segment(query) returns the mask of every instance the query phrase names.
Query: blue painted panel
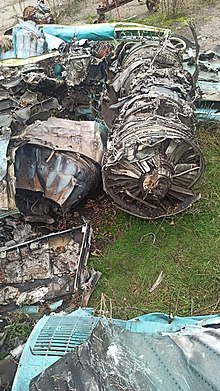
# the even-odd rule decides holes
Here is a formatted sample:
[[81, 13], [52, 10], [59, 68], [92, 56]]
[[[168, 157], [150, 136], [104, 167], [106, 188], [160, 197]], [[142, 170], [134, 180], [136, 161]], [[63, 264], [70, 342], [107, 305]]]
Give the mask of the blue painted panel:
[[72, 26], [48, 25], [44, 25], [43, 30], [44, 33], [47, 33], [57, 37], [67, 42], [71, 42], [72, 38], [76, 38], [77, 40], [84, 39], [92, 40], [96, 41], [113, 40], [115, 35], [115, 24], [96, 24], [92, 25]]

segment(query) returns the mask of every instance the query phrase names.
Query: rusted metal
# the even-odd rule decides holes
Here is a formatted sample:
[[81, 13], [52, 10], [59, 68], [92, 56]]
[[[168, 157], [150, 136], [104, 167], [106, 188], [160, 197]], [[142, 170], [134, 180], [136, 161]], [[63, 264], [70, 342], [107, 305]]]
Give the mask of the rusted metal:
[[[105, 13], [110, 11], [116, 9], [119, 18], [120, 20], [120, 16], [119, 7], [121, 6], [129, 3], [134, 0], [103, 0], [101, 4], [97, 7], [98, 20], [96, 22], [101, 23], [105, 22]], [[160, 0], [144, 0], [145, 3], [147, 8], [150, 12], [157, 12], [159, 8], [160, 4]], [[141, 3], [141, 0], [138, 0], [139, 3]]]
[[98, 6], [97, 11], [98, 15], [100, 15], [104, 14], [104, 13], [112, 10], [120, 6], [128, 3], [134, 0], [104, 0], [102, 4]]
[[29, 5], [24, 9], [23, 14], [23, 20], [25, 21], [29, 20], [33, 21], [38, 24], [49, 23], [54, 23], [54, 19], [50, 9], [47, 4], [45, 4], [44, 0], [38, 0], [34, 6]]
[[107, 150], [104, 156], [103, 165], [103, 175], [104, 189], [112, 198], [118, 207], [127, 212], [139, 217], [153, 219], [178, 213], [189, 207], [199, 196], [194, 194], [192, 187], [199, 180], [204, 168], [203, 158], [196, 143], [195, 134], [195, 121], [193, 101], [194, 95], [194, 86], [191, 77], [182, 67], [182, 60], [178, 52], [170, 43], [166, 41], [162, 43], [153, 42], [133, 43], [125, 43], [118, 49], [116, 59], [116, 74], [109, 86], [108, 98], [111, 105], [109, 110], [105, 107], [104, 113], [111, 129]]

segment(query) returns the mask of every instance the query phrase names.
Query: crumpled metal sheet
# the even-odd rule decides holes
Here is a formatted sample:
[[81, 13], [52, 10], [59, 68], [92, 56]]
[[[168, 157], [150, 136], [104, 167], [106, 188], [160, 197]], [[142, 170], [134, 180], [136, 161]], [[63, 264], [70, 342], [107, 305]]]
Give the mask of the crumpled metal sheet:
[[57, 62], [60, 66], [60, 72], [56, 74], [61, 80], [65, 80], [67, 90], [64, 97], [61, 102], [62, 106], [68, 110], [70, 116], [74, 114], [74, 119], [87, 120], [97, 120], [98, 118], [102, 119], [100, 112], [100, 98], [105, 88], [107, 61], [108, 56], [112, 49], [112, 45], [108, 43], [98, 42], [84, 40], [78, 41], [74, 40], [70, 43], [61, 45], [59, 49], [60, 53], [60, 58]]
[[46, 121], [40, 122], [38, 121], [24, 129], [26, 130], [18, 137], [22, 139], [23, 143], [34, 144], [39, 146], [46, 147], [54, 151], [75, 153], [79, 156], [83, 155], [95, 162], [100, 164], [103, 156], [104, 148], [101, 137], [99, 123], [92, 121], [75, 121], [59, 118], [51, 117]]
[[218, 368], [220, 347], [220, 329], [195, 327], [188, 331], [182, 330], [178, 332], [153, 335], [134, 333], [127, 330], [123, 330], [110, 322], [108, 323], [100, 321], [94, 330], [88, 342], [68, 353], [36, 378], [31, 381], [29, 391], [51, 391], [56, 389], [80, 391], [100, 391], [127, 390], [131, 391], [156, 390], [160, 391], [195, 390], [220, 391]]
[[[199, 69], [198, 78], [197, 84], [201, 91], [200, 100], [198, 104], [202, 105], [203, 103], [212, 102], [212, 103], [220, 101], [220, 56], [219, 45], [210, 50], [205, 52], [201, 51], [198, 58], [198, 65]], [[190, 57], [185, 53], [183, 58], [184, 62], [183, 63], [183, 67], [192, 74], [195, 70], [195, 66], [194, 59]]]
[[1, 119], [0, 129], [1, 135], [0, 140], [1, 158], [2, 162], [1, 166], [0, 187], [1, 191], [0, 202], [0, 212], [1, 214], [7, 211], [11, 212], [17, 210], [15, 199], [15, 182], [14, 167], [15, 153], [17, 146], [13, 147], [12, 142], [12, 138], [24, 129], [29, 124], [39, 119], [46, 120], [49, 116], [51, 111], [57, 110], [59, 106], [56, 97], [50, 97], [39, 101], [37, 96], [38, 95], [27, 90], [24, 93], [23, 84], [19, 77], [13, 80], [13, 76], [12, 79], [2, 79], [0, 82], [0, 121]]
[[[94, 309], [89, 307], [77, 309], [70, 313], [61, 313], [44, 316], [38, 321], [31, 333], [26, 343], [19, 363], [19, 367], [14, 380], [12, 391], [28, 391], [31, 380], [38, 376], [55, 362], [68, 353], [89, 340], [93, 330], [100, 320], [104, 325], [109, 326], [109, 318], [98, 317], [93, 315]], [[214, 330], [220, 327], [220, 317], [216, 315], [188, 317], [180, 317], [176, 316], [172, 319], [168, 315], [161, 313], [151, 313], [142, 315], [132, 319], [127, 320], [111, 319], [111, 324], [115, 325], [120, 328], [139, 335], [161, 335], [168, 332], [174, 334], [183, 330], [189, 334], [195, 331], [195, 328], [200, 331], [210, 328]]]
[[[62, 298], [65, 301], [64, 306], [69, 302], [77, 307], [87, 300], [95, 283], [99, 277], [99, 273], [93, 272], [90, 274], [86, 267], [90, 249], [91, 229], [88, 222], [82, 226], [39, 236], [33, 233], [29, 225], [19, 228], [19, 224], [15, 225], [16, 229], [13, 233], [13, 240], [6, 241], [0, 248], [0, 312], [35, 304], [39, 304], [43, 307], [57, 301]], [[0, 233], [2, 238], [5, 234], [5, 231]]]
[[195, 195], [192, 188], [202, 174], [204, 169], [203, 157], [196, 143], [195, 134], [195, 121], [193, 101], [193, 91], [194, 87], [190, 74], [184, 71], [182, 67], [182, 59], [177, 51], [166, 41], [162, 43], [153, 42], [133, 43], [125, 43], [118, 48], [114, 65], [115, 76], [109, 86], [109, 105], [104, 104], [103, 114], [111, 128], [107, 149], [103, 162], [103, 175], [104, 189], [112, 198], [118, 207], [127, 212], [139, 217], [150, 219], [173, 215], [182, 211], [189, 207], [199, 196]]
[[38, 0], [35, 5], [36, 6], [30, 6], [30, 5], [24, 8], [23, 13], [23, 19], [26, 20], [32, 20], [39, 24], [48, 23], [53, 23], [54, 21], [53, 16], [50, 9], [47, 4], [45, 4], [43, 0]]
[[[206, 52], [201, 51], [198, 58], [198, 62], [199, 70], [197, 84], [199, 88], [200, 93], [198, 98], [195, 103], [197, 107], [197, 119], [205, 121], [220, 121], [220, 54], [219, 45], [218, 45], [210, 50]], [[194, 59], [186, 54], [184, 54], [184, 58], [183, 67], [192, 74], [195, 70], [195, 64]]]
[[104, 146], [101, 137], [99, 123], [92, 121], [74, 121], [50, 117], [47, 121], [39, 122], [27, 127], [20, 138], [22, 146], [17, 149], [15, 156], [16, 198], [16, 203], [19, 209], [29, 218], [36, 221], [40, 221], [45, 218], [53, 218], [58, 212], [59, 207], [61, 208], [60, 212], [65, 212], [79, 202], [88, 194], [96, 189], [100, 181], [100, 164], [104, 151]]
[[[34, 113], [36, 121], [32, 125], [24, 127], [24, 122], [30, 119], [29, 107], [17, 110], [13, 116], [9, 113], [11, 120], [10, 126], [3, 133], [8, 135], [6, 144], [5, 139], [0, 140], [4, 165], [2, 169], [5, 175], [1, 179], [2, 190], [0, 208], [2, 212], [18, 209], [34, 221], [47, 221], [53, 222], [59, 208], [64, 212], [80, 201], [90, 192], [96, 189], [100, 181], [100, 165], [105, 147], [101, 126], [98, 122], [90, 121], [74, 121], [52, 117], [42, 122], [37, 121], [38, 115], [37, 105], [44, 107], [42, 102], [34, 104]], [[30, 93], [21, 96], [22, 102], [32, 103], [32, 99], [35, 95]], [[17, 130], [13, 136], [13, 128]], [[16, 121], [20, 122], [18, 127]]]

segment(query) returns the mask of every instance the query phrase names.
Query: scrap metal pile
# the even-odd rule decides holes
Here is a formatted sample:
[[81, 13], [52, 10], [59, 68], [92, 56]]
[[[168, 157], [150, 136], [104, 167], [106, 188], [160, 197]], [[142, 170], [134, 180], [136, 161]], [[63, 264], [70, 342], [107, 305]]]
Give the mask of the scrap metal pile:
[[[2, 219], [0, 223], [0, 267], [2, 271], [0, 281], [0, 312], [14, 310], [20, 307], [25, 307], [27, 311], [47, 311], [52, 309], [73, 308], [86, 304], [101, 273], [87, 270], [87, 260], [89, 255], [91, 238], [91, 230], [88, 224], [59, 231], [58, 226], [54, 227], [54, 232], [47, 234], [48, 230], [45, 225], [54, 223], [57, 218], [79, 202], [88, 194], [95, 190], [101, 181], [101, 162], [106, 144], [107, 134], [106, 128], [99, 119], [87, 121], [73, 120], [72, 117], [80, 119], [91, 119], [92, 113], [81, 96], [76, 99], [82, 88], [82, 83], [92, 86], [103, 63], [102, 59], [94, 59], [88, 55], [71, 66], [66, 47], [65, 52], [57, 55], [57, 63], [49, 58], [37, 64], [13, 68], [2, 69], [0, 85], [1, 91], [0, 109], [1, 127], [1, 182], [0, 211]], [[32, 226], [26, 222], [41, 223], [42, 227]], [[88, 91], [84, 90], [84, 97], [91, 103], [92, 99], [87, 99]], [[83, 73], [86, 63], [90, 71]], [[65, 71], [61, 71], [61, 61]], [[96, 97], [94, 86], [94, 106]], [[75, 90], [75, 100], [71, 95]], [[19, 211], [24, 218], [19, 218]], [[103, 81], [97, 83], [97, 88]], [[71, 107], [66, 103], [71, 101]], [[80, 106], [80, 113], [76, 113]]]
[[[86, 304], [101, 273], [87, 269], [92, 229], [87, 221], [79, 227], [69, 226], [61, 230], [56, 223], [61, 215], [64, 220], [66, 212], [72, 209], [103, 182], [104, 189], [119, 208], [133, 215], [148, 219], [170, 216], [183, 211], [199, 198], [192, 190], [202, 174], [204, 167], [203, 157], [196, 143], [194, 102], [196, 95], [196, 79], [183, 68], [183, 58], [166, 34], [142, 38], [128, 39], [120, 43], [113, 39], [114, 25], [106, 26], [108, 42], [72, 38], [61, 44], [59, 51], [46, 53], [44, 49], [51, 41], [51, 37], [44, 38], [43, 30], [38, 35], [38, 27], [28, 22], [23, 22], [15, 28], [15, 35], [28, 37], [28, 44], [20, 47], [17, 39], [22, 61], [15, 67], [3, 67], [0, 71], [0, 268], [0, 312], [15, 311], [21, 307], [25, 313], [41, 313], [64, 310], [68, 311]], [[151, 326], [137, 318], [127, 322], [116, 320], [102, 324], [88, 313], [82, 319], [79, 311], [73, 320], [71, 315], [58, 314], [43, 318], [31, 335], [24, 351], [12, 391], [54, 389], [54, 387], [72, 389], [109, 389], [121, 387], [125, 389], [143, 389], [143, 384], [159, 388], [167, 382], [167, 368], [154, 376], [155, 368], [160, 368], [161, 361], [157, 359], [162, 347], [165, 362], [167, 352], [173, 341], [182, 348], [170, 350], [171, 362], [174, 356], [182, 363], [177, 369], [185, 376], [170, 375], [167, 390], [177, 386], [183, 389], [198, 382], [198, 375], [207, 368], [193, 361], [191, 366], [194, 375], [188, 378], [188, 355], [184, 353], [185, 345], [195, 341], [194, 331], [190, 330], [190, 337], [185, 339], [185, 324], [182, 336], [155, 337], [143, 336], [139, 333], [149, 333], [155, 320], [150, 320]], [[52, 26], [52, 31], [57, 31], [53, 38], [58, 38], [53, 47], [68, 32], [68, 27]], [[130, 367], [133, 378], [124, 377], [124, 364], [127, 358], [131, 362], [136, 355], [136, 364]], [[220, 335], [206, 333], [199, 328], [201, 344], [209, 342], [210, 334], [215, 344]], [[214, 375], [204, 377], [204, 382], [213, 389], [217, 389]], [[95, 28], [91, 36], [98, 38], [105, 28]], [[35, 57], [28, 59], [25, 53], [30, 53], [32, 44]], [[173, 329], [172, 319], [167, 317], [167, 324]], [[211, 348], [207, 344], [210, 356], [216, 362]], [[142, 346], [149, 350], [144, 358]], [[128, 341], [134, 344], [128, 353]], [[59, 358], [68, 351], [68, 355], [56, 363]], [[149, 370], [149, 356], [153, 368]], [[69, 31], [76, 34], [77, 27]], [[76, 348], [88, 339], [88, 343]], [[60, 378], [60, 372], [68, 375]], [[38, 49], [42, 49], [38, 58]]]
[[[2, 98], [0, 102], [2, 163], [1, 172], [1, 188], [0, 209], [2, 213], [18, 209], [31, 221], [45, 221], [53, 223], [58, 214], [64, 213], [96, 188], [100, 182], [101, 161], [106, 144], [107, 134], [107, 129], [99, 119], [94, 116], [92, 106], [97, 112], [97, 92], [102, 84], [103, 60], [91, 57], [86, 49], [82, 49], [75, 44], [76, 50], [72, 57], [67, 53], [67, 47], [54, 61], [46, 60], [35, 66], [30, 65], [18, 70], [12, 70], [4, 73], [0, 82]], [[72, 119], [89, 119], [90, 121], [77, 121]], [[87, 91], [89, 85], [92, 91]], [[97, 47], [102, 46], [98, 42]]]
[[[168, 40], [162, 41], [124, 42], [116, 48], [109, 43], [74, 40], [70, 43], [61, 45], [60, 52], [57, 56], [41, 61], [33, 66], [22, 68], [12, 87], [13, 78], [9, 78], [1, 80], [2, 88], [10, 89], [10, 96], [6, 98], [5, 91], [0, 105], [7, 103], [7, 116], [5, 120], [5, 105], [2, 109], [4, 120], [10, 121], [3, 124], [2, 128], [6, 138], [5, 152], [10, 139], [8, 155], [4, 160], [4, 169], [1, 177], [4, 190], [1, 194], [13, 193], [12, 189], [8, 190], [14, 181], [2, 180], [8, 175], [16, 178], [16, 206], [26, 215], [33, 215], [33, 221], [42, 220], [42, 215], [52, 222], [59, 211], [64, 212], [77, 203], [97, 186], [99, 179], [100, 164], [102, 164], [104, 189], [112, 198], [118, 207], [136, 216], [152, 219], [175, 214], [189, 207], [198, 197], [193, 192], [192, 188], [203, 172], [203, 159], [195, 141], [195, 118], [193, 105], [195, 86], [189, 73], [183, 70], [181, 56]], [[14, 202], [2, 200], [1, 210], [6, 209]], [[106, 148], [107, 126], [110, 131]], [[25, 170], [30, 162], [31, 170]], [[38, 119], [48, 121], [39, 123]], [[12, 163], [16, 164], [13, 172]], [[50, 142], [46, 141], [51, 134]], [[48, 119], [51, 114], [54, 118]]]
[[[26, 222], [52, 225], [69, 210], [97, 188], [103, 178], [104, 188], [118, 207], [136, 216], [151, 219], [175, 214], [187, 208], [198, 198], [191, 189], [203, 173], [203, 159], [195, 141], [195, 121], [193, 101], [195, 97], [195, 86], [191, 75], [183, 70], [181, 54], [164, 35], [164, 39], [146, 39], [117, 43], [73, 39], [68, 43], [63, 43], [55, 53], [41, 55], [34, 61], [25, 60], [19, 67], [3, 67], [0, 72], [1, 165], [0, 176], [0, 213], [6, 220], [1, 222], [1, 243], [0, 256], [3, 273], [0, 280], [1, 304], [3, 310], [25, 305], [46, 304], [51, 305], [62, 299], [66, 306], [71, 295], [72, 306], [85, 303], [84, 296], [88, 298], [100, 274], [89, 273], [86, 266], [89, 250], [89, 239], [80, 238], [87, 228], [82, 227], [74, 228], [82, 233], [75, 236], [73, 228], [66, 232], [56, 230], [48, 236], [44, 229], [34, 229]], [[24, 216], [22, 224], [19, 219], [11, 220], [6, 216], [20, 213]], [[21, 32], [24, 27], [19, 25], [16, 31]], [[28, 33], [34, 26], [28, 24]], [[88, 243], [83, 257], [85, 243]]]

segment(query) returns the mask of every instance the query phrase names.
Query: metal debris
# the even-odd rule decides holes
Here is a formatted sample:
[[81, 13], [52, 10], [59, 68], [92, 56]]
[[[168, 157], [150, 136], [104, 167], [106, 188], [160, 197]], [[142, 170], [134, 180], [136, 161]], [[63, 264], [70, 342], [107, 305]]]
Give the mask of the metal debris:
[[101, 119], [100, 108], [100, 97], [105, 88], [106, 79], [107, 59], [112, 50], [112, 45], [107, 43], [83, 40], [78, 41], [74, 39], [71, 43], [65, 44], [60, 46], [59, 50], [61, 54], [60, 61], [56, 61], [60, 64], [60, 72], [57, 76], [65, 80], [65, 84], [67, 85], [67, 90], [61, 104], [75, 115], [74, 119], [89, 120], [94, 120]]
[[100, 163], [103, 155], [104, 149], [100, 133], [99, 123], [92, 121], [73, 121], [51, 117], [47, 121], [41, 122], [36, 122], [25, 129], [21, 138], [21, 146], [16, 151], [15, 158], [16, 202], [17, 208], [33, 221], [42, 221], [46, 219], [53, 219], [57, 215], [65, 212], [78, 203], [88, 194], [96, 189], [100, 181]]
[[[33, 232], [26, 230], [27, 226], [21, 227], [22, 240], [14, 235], [13, 229], [7, 234], [7, 227], [1, 233], [1, 241], [4, 242], [4, 231], [7, 239], [0, 248], [0, 267], [1, 271], [0, 282], [0, 310], [3, 312], [25, 306], [29, 306], [34, 304], [38, 304], [43, 308], [49, 308], [48, 305], [57, 301], [63, 299], [62, 305], [66, 307], [68, 302], [77, 307], [86, 303], [100, 274], [93, 271], [90, 273], [87, 269], [87, 263], [90, 247], [91, 229], [88, 222], [82, 226], [39, 236], [33, 236]], [[19, 225], [16, 223], [16, 230], [19, 231]], [[13, 240], [8, 240], [8, 236], [13, 238]]]
[[[15, 153], [18, 145], [13, 145], [12, 139], [25, 129], [27, 125], [32, 123], [37, 120], [42, 119], [47, 120], [51, 112], [58, 109], [59, 105], [57, 99], [53, 97], [39, 99], [37, 94], [33, 93], [27, 89], [25, 90], [26, 85], [21, 74], [15, 76], [15, 72], [7, 74], [4, 71], [5, 75], [0, 82], [0, 117], [1, 121], [0, 132], [1, 167], [0, 174], [0, 188], [1, 192], [0, 201], [0, 215], [7, 211], [12, 212], [18, 210], [15, 201], [15, 183], [16, 179], [14, 175], [14, 169]], [[24, 143], [22, 139], [20, 143]]]
[[152, 42], [134, 43], [130, 42], [122, 44], [117, 50], [114, 68], [116, 74], [109, 86], [109, 104], [104, 104], [103, 114], [111, 128], [107, 150], [104, 156], [103, 165], [103, 175], [104, 189], [112, 198], [118, 207], [127, 212], [139, 217], [153, 219], [164, 216], [169, 216], [183, 211], [200, 197], [193, 193], [192, 188], [203, 173], [204, 167], [203, 157], [196, 143], [195, 134], [195, 121], [193, 101], [195, 87], [189, 74], [182, 67], [182, 57], [167, 41], [163, 43]]
[[[194, 80], [187, 71], [183, 69], [183, 59], [179, 51], [168, 38], [165, 31], [151, 32], [151, 36], [142, 37], [140, 42], [134, 42], [133, 36], [126, 41], [114, 46], [111, 42], [96, 42], [89, 40], [74, 40], [60, 46], [58, 54], [54, 57], [39, 60], [37, 64], [23, 68], [17, 74], [14, 70], [13, 79], [15, 86], [11, 87], [7, 102], [7, 109], [19, 118], [14, 127], [17, 131], [18, 122], [21, 129], [43, 114], [30, 115], [31, 108], [41, 107], [42, 101], [47, 103], [49, 99], [57, 99], [59, 106], [55, 110], [55, 115], [73, 120], [99, 121], [101, 136], [104, 134], [101, 129], [103, 118], [110, 129], [107, 150], [102, 161], [104, 189], [112, 198], [118, 207], [134, 215], [144, 218], [153, 219], [178, 213], [191, 206], [194, 201], [200, 198], [200, 195], [195, 195], [192, 189], [202, 174], [204, 167], [203, 157], [196, 143], [195, 128], [195, 108], [193, 103], [196, 98]], [[38, 183], [41, 195], [50, 199], [50, 206], [45, 202], [45, 210], [41, 209], [40, 215], [53, 219], [62, 203], [53, 195], [46, 196], [48, 185], [44, 177], [44, 186]], [[30, 205], [34, 206], [34, 215], [39, 215], [35, 207], [35, 198], [29, 199], [27, 209], [19, 192], [24, 186], [17, 168], [15, 173], [19, 176], [16, 201], [23, 213], [30, 216]], [[27, 165], [23, 155], [31, 157], [32, 164], [39, 150], [38, 146], [31, 156], [30, 148], [27, 144], [17, 152], [17, 162], [24, 161], [24, 166], [18, 165], [22, 173]], [[74, 34], [70, 27], [63, 29], [60, 26], [49, 26], [45, 27], [58, 36], [69, 34]], [[63, 201], [63, 212], [80, 200], [74, 198], [69, 202]], [[25, 179], [26, 193], [33, 190], [33, 186], [27, 185], [30, 175]], [[46, 166], [52, 168], [49, 164], [54, 164], [58, 154], [57, 150], [53, 157]], [[113, 36], [119, 26], [107, 25], [113, 29]], [[28, 104], [28, 108], [16, 108], [23, 103]], [[0, 82], [5, 89], [7, 76]], [[82, 197], [91, 190], [82, 192]], [[24, 88], [28, 89], [28, 96], [24, 92]], [[16, 160], [11, 157], [10, 162]]]
[[[84, 386], [83, 381], [87, 381], [87, 376], [81, 379], [81, 375], [78, 369], [82, 365], [77, 365], [81, 349], [89, 350], [90, 343], [96, 340], [95, 345], [97, 349], [97, 353], [95, 361], [96, 369], [101, 365], [106, 365], [103, 361], [101, 351], [105, 350], [106, 358], [108, 362], [113, 364], [112, 357], [115, 350], [112, 346], [116, 341], [116, 346], [122, 347], [121, 342], [121, 337], [115, 341], [109, 329], [112, 325], [119, 329], [123, 340], [123, 334], [125, 333], [135, 339], [135, 335], [143, 341], [143, 344], [137, 344], [136, 349], [148, 349], [149, 345], [152, 347], [151, 342], [157, 346], [160, 340], [161, 344], [165, 343], [165, 335], [169, 335], [170, 338], [180, 336], [183, 340], [186, 333], [190, 339], [199, 334], [200, 341], [202, 341], [201, 335], [203, 335], [210, 347], [209, 354], [212, 360], [215, 354], [207, 333], [205, 337], [204, 331], [209, 331], [211, 334], [216, 328], [220, 326], [220, 320], [219, 315], [190, 317], [179, 317], [175, 316], [171, 321], [168, 315], [160, 313], [155, 313], [147, 314], [128, 320], [111, 319], [103, 317], [94, 316], [94, 308], [86, 308], [80, 308], [68, 314], [64, 313], [54, 314], [42, 317], [35, 326], [25, 346], [14, 381], [12, 391], [28, 391], [31, 379], [31, 390], [36, 388], [44, 390], [45, 384], [52, 389], [66, 389], [64, 385], [67, 378], [70, 380], [69, 386], [78, 379], [82, 384], [82, 388], [78, 388], [82, 391]], [[106, 349], [106, 341], [102, 339], [102, 333], [100, 333], [100, 323], [105, 329], [111, 341], [109, 345]], [[153, 349], [148, 356], [149, 365], [155, 363], [156, 355]], [[126, 352], [126, 356], [130, 354], [131, 343], [127, 342], [123, 345]], [[89, 380], [93, 379], [94, 360], [90, 365]], [[124, 355], [118, 357], [122, 366], [128, 363]], [[161, 369], [161, 365], [155, 365], [151, 374], [152, 376], [156, 373], [158, 368]], [[184, 370], [188, 359], [184, 357], [182, 363]], [[97, 388], [91, 388], [95, 384], [91, 383], [85, 391], [88, 391], [90, 386], [92, 391]], [[202, 346], [196, 347], [195, 351], [202, 351]], [[71, 371], [76, 366], [77, 367], [73, 377]], [[212, 377], [209, 371], [205, 375], [207, 378]], [[106, 376], [101, 376], [102, 381], [106, 382]], [[66, 374], [68, 370], [67, 376], [58, 376], [62, 373]], [[165, 346], [163, 350], [165, 356], [167, 351]], [[183, 350], [183, 355], [187, 353], [187, 349]], [[162, 376], [166, 377], [168, 373], [164, 372]], [[129, 360], [130, 364], [134, 362], [134, 359]], [[139, 359], [143, 358], [141, 353]], [[54, 373], [54, 377], [49, 375]], [[115, 370], [113, 367], [112, 375]], [[61, 386], [59, 381], [63, 382]], [[131, 388], [132, 391], [137, 388]], [[80, 387], [78, 383], [76, 387]], [[80, 376], [79, 379], [76, 374]]]
[[[0, 173], [2, 192], [0, 208], [2, 213], [18, 209], [32, 221], [42, 221], [53, 222], [58, 213], [63, 213], [82, 200], [86, 195], [95, 190], [101, 180], [100, 171], [100, 166], [103, 154], [106, 147], [107, 133], [107, 128], [97, 116], [98, 101], [103, 85], [104, 60], [101, 52], [102, 44], [93, 44], [90, 48], [94, 55], [89, 54], [89, 49], [74, 43], [63, 50], [55, 65], [52, 58], [44, 60], [37, 65], [27, 65], [19, 69], [4, 69], [0, 84], [2, 91], [2, 99], [0, 103], [0, 110], [2, 135], [0, 141], [2, 152], [2, 169]], [[76, 121], [53, 117], [47, 118], [53, 114], [64, 117], [77, 118], [84, 121]], [[87, 65], [86, 72], [81, 76], [79, 63], [84, 67], [84, 59]], [[54, 67], [60, 70], [56, 75], [52, 71]], [[72, 51], [72, 46], [79, 49]], [[96, 118], [98, 121], [90, 121]]]
[[47, 4], [45, 4], [44, 0], [38, 0], [35, 5], [35, 6], [26, 6], [23, 12], [23, 18], [26, 22], [26, 20], [31, 20], [35, 22], [36, 23], [41, 24], [50, 23], [54, 23], [54, 19], [50, 9]]
[[[79, 317], [78, 321], [81, 325], [80, 331], [76, 330], [75, 335], [77, 341], [80, 337], [83, 343], [78, 348], [71, 334], [71, 343], [72, 349], [63, 341], [61, 353], [57, 352], [59, 334], [55, 324], [55, 319], [47, 320], [47, 325], [53, 327], [54, 338], [51, 344], [51, 351], [48, 343], [50, 339], [46, 327], [30, 338], [31, 349], [27, 349], [21, 360], [25, 365], [27, 358], [33, 361], [30, 355], [31, 350], [40, 366], [46, 358], [53, 354], [63, 356], [47, 369], [43, 368], [42, 373], [31, 381], [29, 391], [52, 391], [56, 389], [65, 390], [87, 391], [102, 390], [118, 390], [141, 391], [146, 390], [175, 391], [179, 388], [184, 391], [193, 390], [200, 390], [205, 385], [206, 390], [219, 391], [218, 361], [220, 342], [220, 331], [209, 324], [209, 328], [204, 328], [203, 323], [208, 322], [206, 318], [215, 321], [215, 317], [181, 318], [174, 319], [174, 325], [168, 323], [168, 316], [161, 314], [149, 314], [126, 322], [122, 321], [103, 319], [97, 323], [97, 318], [94, 319], [93, 331], [88, 339], [88, 331], [91, 326], [91, 317], [84, 316], [84, 324]], [[24, 373], [17, 371], [16, 379], [12, 391], [19, 391], [18, 386], [24, 384]], [[60, 321], [59, 325], [63, 330], [67, 330], [68, 316]], [[43, 347], [39, 342], [43, 339], [45, 343]], [[65, 349], [73, 350], [63, 354]], [[29, 382], [26, 376], [25, 386]], [[74, 324], [74, 316], [72, 316], [72, 324]], [[88, 342], [84, 342], [87, 338]]]
[[[198, 64], [199, 68], [198, 79], [197, 83], [200, 93], [195, 103], [197, 107], [197, 115], [198, 119], [206, 121], [210, 120], [219, 121], [220, 117], [220, 104], [219, 106], [220, 98], [220, 49], [218, 45], [212, 49], [206, 52], [200, 52], [198, 58]], [[192, 74], [195, 70], [195, 63], [194, 59], [185, 52], [183, 65], [186, 70]]]

